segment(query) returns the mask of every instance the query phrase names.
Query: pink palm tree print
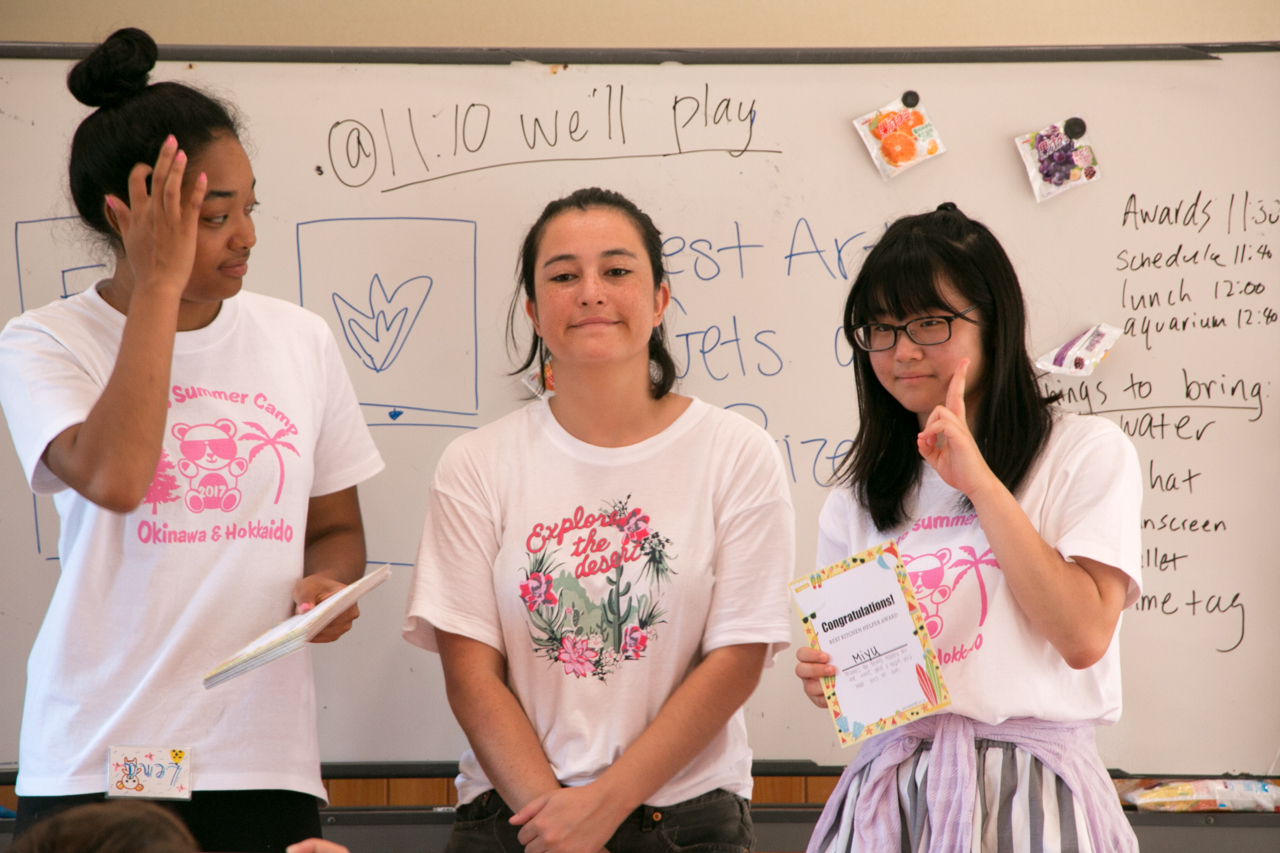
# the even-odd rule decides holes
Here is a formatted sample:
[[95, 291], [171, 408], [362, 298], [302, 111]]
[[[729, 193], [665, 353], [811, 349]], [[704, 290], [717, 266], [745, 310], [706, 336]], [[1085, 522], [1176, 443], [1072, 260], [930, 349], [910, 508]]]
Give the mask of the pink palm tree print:
[[296, 448], [287, 442], [280, 439], [288, 433], [288, 428], [282, 428], [272, 435], [260, 424], [246, 421], [245, 425], [255, 430], [258, 434], [247, 433], [240, 435], [240, 440], [258, 442], [250, 451], [248, 455], [248, 462], [251, 463], [264, 448], [270, 447], [276, 455], [279, 468], [279, 478], [274, 503], [278, 504], [281, 496], [285, 477], [283, 458], [279, 448], [284, 448], [300, 456]]
[[979, 627], [984, 624], [988, 609], [988, 598], [981, 568], [985, 566], [992, 568], [999, 569], [999, 565], [992, 555], [992, 550], [988, 547], [980, 557], [972, 546], [962, 546], [958, 548], [967, 555], [968, 559], [963, 558], [957, 559], [951, 567], [961, 569], [955, 577], [952, 587], [958, 586], [962, 578], [971, 570], [975, 573], [979, 586], [981, 605]]

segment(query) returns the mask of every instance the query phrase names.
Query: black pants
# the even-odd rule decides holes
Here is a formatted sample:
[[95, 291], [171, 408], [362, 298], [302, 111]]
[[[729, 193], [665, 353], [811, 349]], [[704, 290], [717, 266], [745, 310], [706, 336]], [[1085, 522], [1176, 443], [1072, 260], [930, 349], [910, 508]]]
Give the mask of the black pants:
[[[754, 849], [754, 832], [747, 800], [723, 790], [717, 790], [670, 806], [657, 807], [645, 805], [634, 810], [623, 822], [605, 846], [610, 853], [673, 853], [687, 850], [702, 853], [748, 853]], [[444, 853], [522, 853], [523, 847], [518, 840], [519, 827], [510, 825], [511, 810], [493, 789], [458, 808], [453, 831]]]
[[[312, 795], [286, 790], [194, 791], [190, 801], [156, 801], [173, 810], [194, 835], [202, 850], [223, 853], [282, 853], [287, 846], [307, 838], [320, 837], [319, 801]], [[44, 797], [19, 797], [15, 837], [38, 822], [75, 806], [105, 801], [105, 793]]]

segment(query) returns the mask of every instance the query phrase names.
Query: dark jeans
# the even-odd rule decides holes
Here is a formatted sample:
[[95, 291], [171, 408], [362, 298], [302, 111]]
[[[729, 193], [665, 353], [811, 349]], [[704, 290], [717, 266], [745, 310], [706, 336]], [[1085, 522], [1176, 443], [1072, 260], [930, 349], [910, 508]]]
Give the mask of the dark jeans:
[[[286, 790], [194, 791], [191, 801], [155, 801], [175, 812], [194, 835], [202, 850], [223, 853], [282, 853], [287, 846], [307, 838], [320, 837], [319, 801], [312, 795]], [[105, 800], [105, 794], [94, 794], [46, 797], [18, 797], [15, 838], [39, 821], [76, 806]]]
[[[663, 807], [641, 806], [629, 815], [606, 844], [609, 853], [749, 853], [754, 850], [754, 832], [747, 800], [723, 790], [716, 790], [689, 800]], [[513, 813], [496, 791], [490, 790], [458, 809], [452, 834], [444, 853], [524, 853], [518, 839], [519, 828], [508, 823]]]

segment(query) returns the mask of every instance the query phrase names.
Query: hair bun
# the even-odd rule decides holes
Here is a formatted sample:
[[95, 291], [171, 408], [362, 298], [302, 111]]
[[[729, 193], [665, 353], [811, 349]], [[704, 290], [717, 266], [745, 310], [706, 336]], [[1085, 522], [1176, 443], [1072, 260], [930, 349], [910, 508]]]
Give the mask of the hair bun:
[[157, 43], [145, 32], [136, 28], [126, 28], [117, 31], [72, 68], [68, 76], [68, 87], [79, 102], [92, 107], [113, 107], [147, 86], [149, 72], [154, 68], [158, 55]]
[[937, 206], [936, 211], [941, 211], [958, 212], [958, 206], [953, 202], [948, 201], [942, 203]]

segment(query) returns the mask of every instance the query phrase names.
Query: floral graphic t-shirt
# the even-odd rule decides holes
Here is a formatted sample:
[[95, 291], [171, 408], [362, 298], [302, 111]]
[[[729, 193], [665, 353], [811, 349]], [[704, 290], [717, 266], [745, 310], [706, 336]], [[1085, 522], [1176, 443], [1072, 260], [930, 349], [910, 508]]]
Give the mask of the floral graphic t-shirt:
[[[846, 487], [834, 488], [820, 516], [817, 562], [821, 568], [890, 538], [896, 539], [952, 696], [950, 711], [991, 725], [1012, 717], [1031, 717], [1052, 721], [1116, 722], [1121, 709], [1118, 633], [1100, 662], [1084, 670], [1072, 670], [1052, 645], [1032, 626], [1013, 597], [976, 514], [962, 504], [962, 497], [926, 465], [909, 521], [896, 531], [878, 531]], [[1042, 537], [1064, 557], [1082, 556], [1119, 568], [1131, 577], [1126, 607], [1140, 594], [1140, 518], [1141, 480], [1136, 451], [1118, 427], [1103, 418], [1058, 414], [1050, 439], [1017, 498]]]
[[[786, 584], [794, 570], [794, 520], [778, 451], [769, 436], [742, 417], [695, 400], [669, 428], [642, 443], [622, 448], [600, 448], [576, 440], [560, 427], [545, 402], [537, 402], [452, 443], [437, 466], [406, 620], [406, 639], [434, 651], [436, 628], [488, 643], [507, 657], [509, 684], [536, 729], [557, 778], [566, 785], [585, 784], [598, 776], [643, 732], [684, 677], [709, 652], [724, 645], [771, 643], [773, 654], [790, 643], [790, 623]], [[708, 747], [649, 800], [665, 806], [721, 787], [749, 797], [751, 755], [740, 710]], [[462, 758], [458, 798], [465, 803], [492, 786], [470, 751]]]
[[[578, 677], [594, 676], [603, 680], [624, 661], [641, 659], [665, 613], [660, 604], [664, 579], [669, 585], [675, 573], [666, 552], [672, 541], [649, 529], [650, 517], [640, 508], [629, 508], [630, 495], [592, 514], [578, 507], [572, 520], [575, 534], [567, 559], [574, 564], [571, 577], [539, 523], [526, 540], [529, 565], [519, 586], [520, 596], [529, 611], [530, 629], [535, 652], [564, 665], [564, 671]], [[605, 598], [593, 601], [583, 579], [605, 574]]]

